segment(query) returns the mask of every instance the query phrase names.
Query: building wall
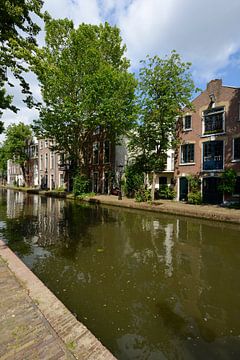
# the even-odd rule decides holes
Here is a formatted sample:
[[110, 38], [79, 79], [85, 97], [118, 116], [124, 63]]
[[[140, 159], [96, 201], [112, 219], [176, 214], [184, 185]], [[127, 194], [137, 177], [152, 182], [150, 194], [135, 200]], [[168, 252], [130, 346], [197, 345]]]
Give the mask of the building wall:
[[51, 150], [51, 144], [52, 146], [51, 140], [47, 139], [38, 139], [38, 161], [39, 185], [40, 187], [52, 190], [61, 186], [64, 186], [65, 174], [63, 170], [61, 170], [59, 166], [60, 162], [60, 155], [57, 153]]
[[90, 148], [89, 161], [88, 171], [90, 182], [90, 190], [96, 193], [102, 193], [109, 194], [114, 186], [115, 178], [115, 174], [114, 170], [115, 166], [115, 147], [112, 141], [108, 138], [107, 134], [103, 131], [99, 131], [93, 135], [91, 143], [89, 147]]
[[[208, 177], [219, 177], [225, 168], [233, 168], [240, 175], [240, 161], [233, 161], [233, 137], [240, 137], [240, 116], [239, 112], [240, 94], [240, 89], [226, 86], [223, 86], [221, 80], [216, 79], [208, 83], [206, 90], [201, 93], [197, 98], [193, 100], [194, 111], [188, 111], [186, 110], [184, 115], [192, 115], [192, 129], [184, 131], [182, 119], [178, 122], [178, 135], [180, 139], [180, 145], [195, 143], [195, 154], [194, 161], [190, 164], [181, 164], [181, 145], [176, 153], [175, 176], [177, 180], [178, 193], [179, 195], [179, 179], [185, 176], [198, 174], [202, 180]], [[223, 140], [223, 169], [219, 170], [203, 171], [203, 142]], [[224, 107], [225, 125], [225, 131], [221, 134], [211, 134], [203, 135], [203, 112], [210, 108], [219, 107]]]
[[14, 163], [10, 158], [7, 162], [7, 184], [10, 185], [14, 185], [23, 186], [24, 182], [23, 178], [22, 171], [19, 164]]

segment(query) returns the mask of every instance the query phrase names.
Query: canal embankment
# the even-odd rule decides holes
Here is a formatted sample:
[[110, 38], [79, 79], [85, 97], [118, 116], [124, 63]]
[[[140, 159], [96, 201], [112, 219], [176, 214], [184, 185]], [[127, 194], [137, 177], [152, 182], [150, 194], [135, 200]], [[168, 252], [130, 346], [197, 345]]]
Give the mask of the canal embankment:
[[33, 189], [10, 187], [0, 186], [0, 187], [15, 190], [24, 191], [30, 194], [37, 194], [44, 196], [69, 199], [69, 200], [92, 203], [101, 205], [108, 205], [120, 207], [164, 213], [168, 214], [184, 216], [210, 220], [227, 222], [240, 224], [240, 209], [229, 208], [218, 205], [209, 205], [205, 204], [199, 205], [194, 205], [172, 200], [158, 200], [151, 203], [141, 202], [137, 202], [133, 199], [122, 196], [122, 200], [118, 200], [118, 197], [114, 195], [98, 195], [87, 197], [82, 199], [74, 198], [73, 194], [70, 194], [66, 192], [52, 191], [46, 191], [37, 189]]
[[60, 301], [23, 263], [6, 245], [3, 241], [0, 240], [0, 284], [1, 288], [0, 295], [0, 356], [1, 360], [7, 359], [11, 360], [20, 359], [65, 359], [111, 360], [116, 359], [85, 326], [77, 320], [74, 316]]
[[83, 200], [92, 203], [108, 205], [135, 209], [139, 209], [156, 212], [166, 213], [174, 215], [178, 215], [191, 217], [204, 219], [234, 223], [240, 224], [240, 209], [233, 209], [217, 206], [219, 205], [192, 205], [181, 202], [174, 201], [170, 200], [159, 200], [152, 203], [139, 203], [132, 199], [124, 197], [119, 201], [117, 196], [109, 195], [97, 195]]

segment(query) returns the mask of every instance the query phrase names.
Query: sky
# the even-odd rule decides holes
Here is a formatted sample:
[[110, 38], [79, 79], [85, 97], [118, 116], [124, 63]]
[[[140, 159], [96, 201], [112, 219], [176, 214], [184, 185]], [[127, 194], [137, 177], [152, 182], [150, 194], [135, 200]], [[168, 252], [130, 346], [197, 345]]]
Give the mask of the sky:
[[[146, 55], [163, 57], [168, 54], [174, 49], [182, 56], [183, 61], [189, 61], [193, 64], [191, 70], [196, 86], [204, 90], [208, 81], [220, 77], [225, 85], [240, 87], [240, 0], [126, 0], [45, 0], [43, 10], [48, 11], [53, 18], [68, 18], [73, 20], [75, 27], [82, 23], [98, 24], [107, 21], [112, 25], [117, 25], [120, 29], [123, 40], [127, 47], [126, 56], [131, 60], [131, 71], [137, 74], [140, 64], [140, 60], [145, 59]], [[22, 101], [19, 88], [17, 86], [12, 90], [15, 100], [14, 102], [21, 110], [16, 114], [6, 110], [2, 118], [6, 125], [22, 121], [29, 124], [38, 117], [37, 111], [28, 109]], [[35, 98], [40, 99], [40, 91], [34, 74], [29, 74], [28, 78]], [[44, 32], [40, 32], [39, 37], [39, 43], [43, 45]]]

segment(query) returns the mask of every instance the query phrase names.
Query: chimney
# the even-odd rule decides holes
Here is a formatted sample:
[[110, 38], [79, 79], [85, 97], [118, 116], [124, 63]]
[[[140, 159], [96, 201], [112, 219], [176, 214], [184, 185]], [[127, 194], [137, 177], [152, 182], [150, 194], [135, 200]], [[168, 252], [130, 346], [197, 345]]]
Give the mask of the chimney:
[[217, 100], [221, 91], [222, 83], [222, 79], [213, 79], [215, 80], [211, 80], [207, 85], [207, 89], [206, 90], [210, 98], [215, 98], [216, 102]]

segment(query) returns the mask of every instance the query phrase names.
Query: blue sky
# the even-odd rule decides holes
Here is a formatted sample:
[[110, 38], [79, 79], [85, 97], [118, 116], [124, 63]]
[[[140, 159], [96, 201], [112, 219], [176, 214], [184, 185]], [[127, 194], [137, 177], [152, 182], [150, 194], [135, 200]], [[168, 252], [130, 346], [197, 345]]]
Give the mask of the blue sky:
[[[107, 21], [120, 28], [123, 41], [127, 46], [127, 56], [131, 61], [131, 71], [137, 72], [139, 67], [139, 61], [145, 58], [147, 54], [163, 57], [174, 49], [181, 55], [183, 60], [192, 62], [192, 73], [196, 86], [204, 90], [208, 81], [217, 78], [222, 78], [224, 85], [240, 87], [240, 0], [127, 0], [44, 0], [44, 8], [55, 18], [71, 18], [77, 27], [81, 22], [96, 24]], [[13, 91], [15, 102], [21, 110], [15, 115], [9, 111], [5, 112], [3, 119], [6, 124], [22, 121], [29, 123], [38, 116], [37, 111], [27, 109], [21, 99], [20, 93], [17, 87]], [[28, 76], [36, 99], [40, 97], [40, 92], [36, 80], [32, 74]], [[39, 37], [39, 42], [43, 43], [44, 33], [42, 32]]]

